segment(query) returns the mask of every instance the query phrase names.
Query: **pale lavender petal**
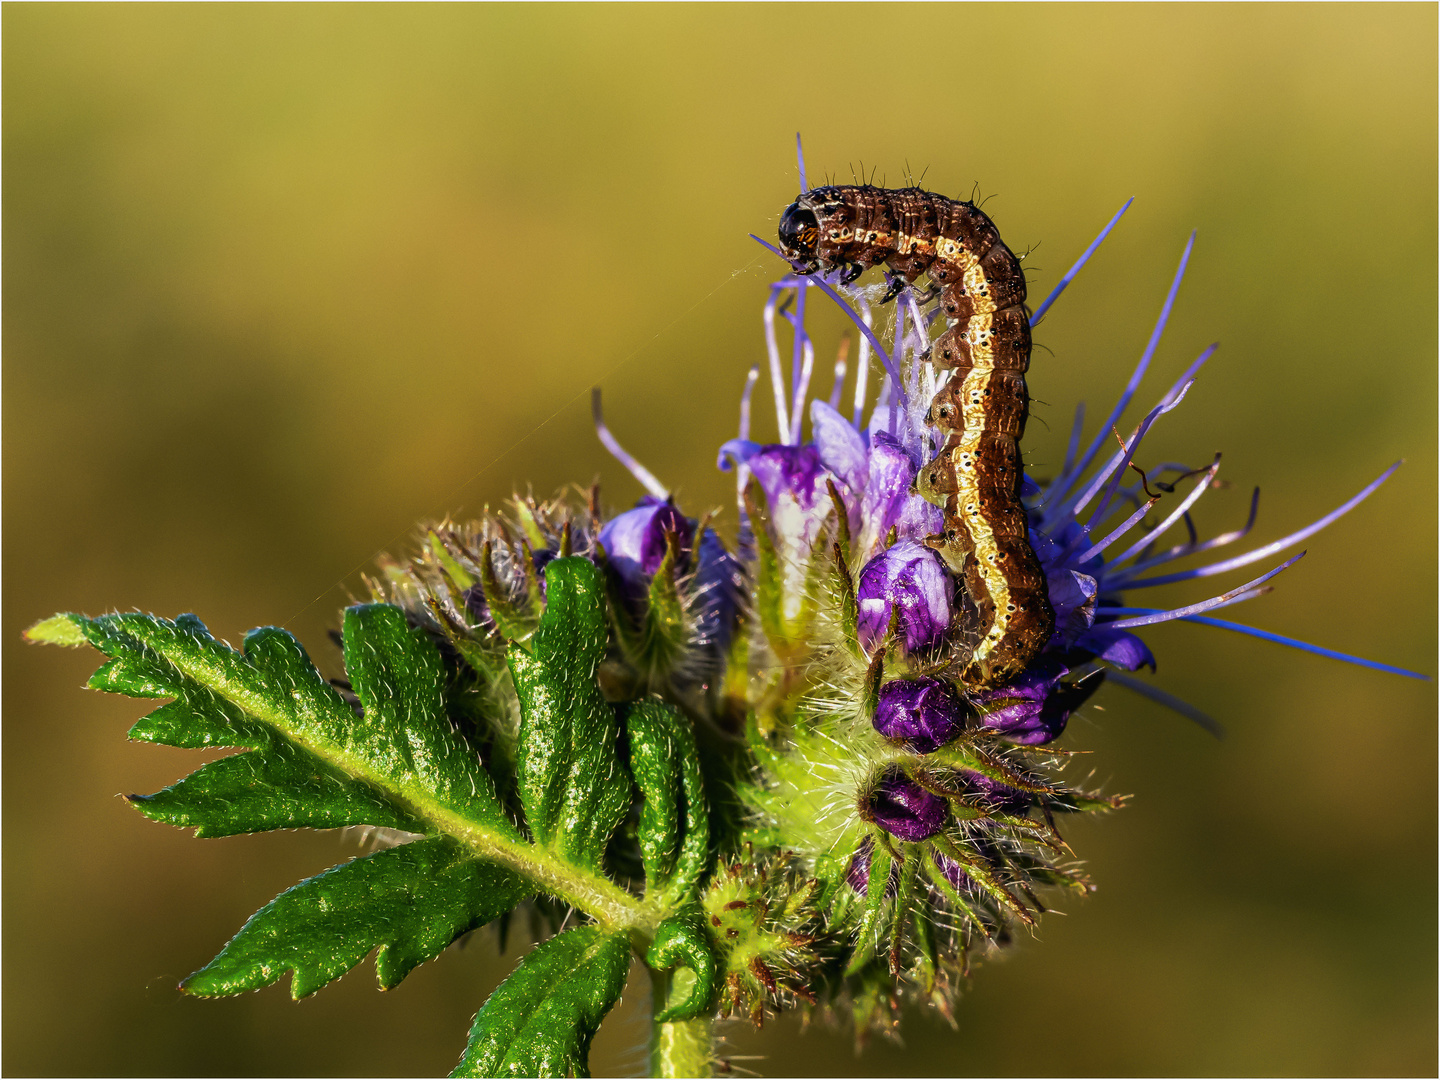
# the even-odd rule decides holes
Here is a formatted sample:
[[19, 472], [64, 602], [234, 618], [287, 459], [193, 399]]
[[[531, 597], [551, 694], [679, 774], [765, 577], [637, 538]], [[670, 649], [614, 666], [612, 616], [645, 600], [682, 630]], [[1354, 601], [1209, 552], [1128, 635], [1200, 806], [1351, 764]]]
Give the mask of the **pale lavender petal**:
[[599, 439], [607, 449], [641, 484], [651, 495], [663, 500], [668, 497], [669, 492], [652, 473], [621, 447], [617, 440], [604, 423], [601, 404], [601, 389], [597, 386], [592, 389], [592, 417]]
[[[1106, 626], [1113, 628], [1135, 627], [1173, 620], [1221, 607], [1250, 598], [1258, 587], [1292, 565], [1306, 554], [1302, 551], [1261, 576], [1235, 589], [1208, 600], [1181, 608], [1107, 622]], [[1130, 610], [1118, 608], [1109, 609], [1099, 608], [1096, 615], [1114, 614]]]
[[1103, 229], [1032, 315], [1030, 319], [1031, 327], [1035, 326], [1067, 287], [1105, 239], [1134, 201], [1132, 196]]
[[[824, 465], [847, 487], [853, 496], [860, 497], [866, 491], [869, 468], [868, 454], [862, 436], [833, 408], [826, 403], [817, 400], [811, 404], [811, 421], [814, 444]], [[858, 512], [858, 507], [852, 507], [852, 511]]]

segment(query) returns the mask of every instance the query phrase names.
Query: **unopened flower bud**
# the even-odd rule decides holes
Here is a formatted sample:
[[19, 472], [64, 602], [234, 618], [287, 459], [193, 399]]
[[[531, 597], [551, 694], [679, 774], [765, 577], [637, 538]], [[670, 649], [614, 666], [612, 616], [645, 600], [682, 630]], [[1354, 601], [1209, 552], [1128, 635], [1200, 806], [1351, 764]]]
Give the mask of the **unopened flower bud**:
[[1046, 743], [1056, 738], [1063, 732], [1069, 717], [1100, 684], [1100, 678], [1091, 678], [1074, 685], [1060, 682], [1069, 670], [1052, 659], [1034, 666], [1010, 684], [974, 695], [974, 703], [982, 708], [980, 720], [984, 726], [1001, 734], [1014, 742], [1027, 745]]
[[887, 739], [902, 740], [918, 753], [927, 754], [955, 738], [962, 728], [971, 712], [950, 683], [938, 678], [924, 676], [916, 678], [892, 680], [881, 687], [873, 723], [877, 732]]
[[681, 540], [680, 563], [676, 570], [682, 570], [688, 562], [691, 525], [671, 501], [646, 495], [634, 509], [620, 514], [605, 524], [598, 538], [611, 565], [628, 589], [642, 591], [663, 562], [667, 548], [667, 533], [675, 532]]
[[934, 552], [914, 540], [901, 540], [868, 562], [861, 572], [857, 589], [859, 635], [862, 646], [870, 652], [882, 642], [889, 628], [893, 611], [898, 608], [901, 634], [907, 651], [923, 650], [939, 642], [948, 631], [952, 612], [953, 582]]
[[939, 832], [943, 827], [948, 816], [948, 804], [944, 797], [928, 791], [896, 768], [885, 774], [866, 799], [863, 815], [902, 841], [917, 842], [925, 840]]

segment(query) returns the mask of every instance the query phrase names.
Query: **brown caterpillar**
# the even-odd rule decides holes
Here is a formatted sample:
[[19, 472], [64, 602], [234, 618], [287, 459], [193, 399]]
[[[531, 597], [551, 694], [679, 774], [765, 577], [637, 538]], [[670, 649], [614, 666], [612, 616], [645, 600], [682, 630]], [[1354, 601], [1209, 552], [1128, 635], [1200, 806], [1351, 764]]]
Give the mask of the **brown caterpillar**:
[[1043, 648], [1055, 625], [1044, 576], [1029, 539], [1026, 513], [1022, 503], [1019, 443], [1028, 415], [1027, 372], [1031, 345], [1024, 272], [989, 218], [975, 206], [916, 188], [892, 189], [853, 185], [820, 187], [804, 193], [784, 212], [779, 228], [780, 250], [800, 273], [843, 269], [842, 280], [851, 282], [866, 269], [885, 262], [890, 271], [886, 301], [927, 272], [950, 326], [931, 346], [930, 360], [953, 373], [931, 402], [926, 421], [948, 433], [944, 446], [917, 476], [916, 492], [945, 511], [945, 533], [926, 539], [964, 583], [979, 616], [979, 639], [961, 678], [975, 688], [1000, 685], [1018, 676]]

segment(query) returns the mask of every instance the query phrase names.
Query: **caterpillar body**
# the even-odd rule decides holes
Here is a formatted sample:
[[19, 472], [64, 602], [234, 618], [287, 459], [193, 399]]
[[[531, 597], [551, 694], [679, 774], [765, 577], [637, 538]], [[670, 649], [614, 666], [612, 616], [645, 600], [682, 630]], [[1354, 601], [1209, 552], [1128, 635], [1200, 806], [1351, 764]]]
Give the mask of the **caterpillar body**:
[[802, 193], [783, 215], [778, 229], [781, 251], [799, 273], [840, 270], [846, 283], [882, 262], [890, 271], [889, 300], [925, 273], [934, 284], [949, 328], [931, 344], [930, 360], [952, 373], [930, 404], [926, 420], [946, 434], [942, 449], [917, 475], [916, 492], [944, 510], [944, 533], [927, 540], [963, 582], [978, 615], [978, 639], [960, 678], [972, 688], [1002, 685], [1018, 676], [1044, 647], [1055, 626], [1044, 574], [1029, 540], [1027, 515], [1021, 500], [1022, 471], [1018, 446], [1028, 415], [1027, 372], [1031, 348], [1024, 273], [991, 220], [971, 202], [953, 200], [918, 188], [888, 189], [867, 185], [825, 186]]

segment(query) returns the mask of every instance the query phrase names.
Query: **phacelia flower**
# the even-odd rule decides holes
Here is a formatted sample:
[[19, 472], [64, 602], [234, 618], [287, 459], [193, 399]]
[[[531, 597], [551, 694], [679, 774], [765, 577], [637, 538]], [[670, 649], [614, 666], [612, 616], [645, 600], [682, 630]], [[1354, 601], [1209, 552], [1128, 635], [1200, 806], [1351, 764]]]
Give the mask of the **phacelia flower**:
[[929, 648], [943, 639], [951, 625], [954, 582], [935, 553], [912, 539], [899, 541], [870, 560], [861, 572], [857, 588], [859, 640], [864, 649], [871, 651], [883, 640], [895, 616], [907, 651], [913, 652]]
[[602, 527], [598, 539], [616, 573], [629, 588], [643, 592], [662, 563], [667, 552], [668, 536], [675, 535], [679, 545], [678, 571], [688, 569], [690, 540], [695, 526], [675, 506], [671, 500], [650, 495], [642, 498], [636, 507], [613, 518]]
[[954, 739], [964, 727], [972, 712], [949, 681], [928, 676], [890, 680], [881, 687], [872, 723], [876, 731], [886, 739], [902, 741], [918, 753], [928, 754]]
[[894, 837], [907, 842], [919, 842], [930, 838], [942, 830], [948, 815], [948, 804], [945, 798], [928, 791], [915, 781], [897, 770], [891, 770], [884, 775], [866, 797], [861, 813]]

